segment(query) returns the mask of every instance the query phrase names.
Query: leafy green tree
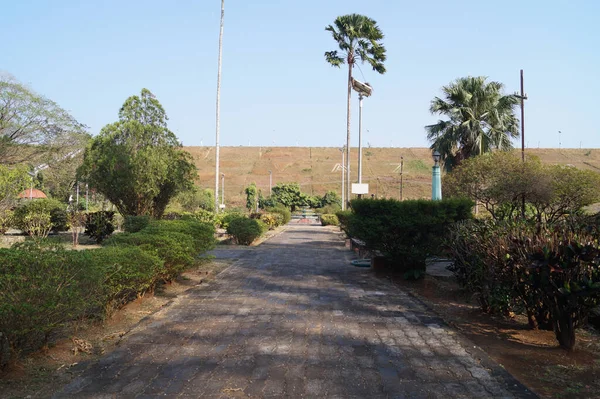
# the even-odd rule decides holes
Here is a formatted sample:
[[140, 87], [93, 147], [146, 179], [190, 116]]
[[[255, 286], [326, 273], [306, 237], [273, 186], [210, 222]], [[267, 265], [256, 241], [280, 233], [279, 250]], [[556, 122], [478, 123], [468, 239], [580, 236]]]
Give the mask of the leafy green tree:
[[161, 217], [168, 203], [177, 193], [191, 188], [196, 174], [196, 169], [189, 154], [182, 150], [176, 136], [167, 127], [167, 115], [159, 102], [149, 90], [143, 89], [140, 96], [129, 97], [119, 111], [119, 121], [105, 126], [86, 148], [83, 165], [78, 169], [78, 174], [94, 188], [111, 201], [122, 215], [151, 215], [155, 217]]
[[518, 121], [514, 113], [514, 108], [518, 103], [518, 99], [513, 95], [502, 95], [503, 84], [496, 82], [486, 82], [486, 77], [466, 77], [461, 78], [442, 88], [444, 99], [437, 97], [432, 100], [430, 108], [430, 113], [446, 116], [447, 120], [440, 120], [435, 124], [426, 126], [427, 137], [432, 143], [431, 148], [439, 151], [446, 170], [450, 170], [465, 159], [488, 152], [493, 149], [508, 150], [512, 149], [511, 139], [519, 137], [518, 126]]
[[15, 206], [17, 199], [17, 195], [29, 185], [30, 179], [27, 174], [26, 170], [23, 166], [19, 167], [11, 167], [0, 165], [0, 212], [5, 211]]
[[475, 200], [483, 206], [495, 220], [520, 219], [522, 202], [524, 197], [528, 211], [526, 216], [540, 223], [553, 223], [567, 215], [580, 212], [582, 208], [600, 200], [600, 173], [559, 165], [544, 165], [536, 158], [528, 158], [524, 162], [512, 152], [494, 152], [465, 160], [462, 164], [444, 176], [442, 185], [445, 197], [467, 197]]
[[307, 206], [307, 198], [306, 194], [302, 193], [300, 187], [298, 183], [279, 183], [272, 188], [272, 193], [271, 197], [275, 203], [279, 203], [292, 211], [295, 211], [297, 207]]
[[213, 190], [209, 189], [202, 189], [194, 185], [191, 189], [179, 192], [174, 200], [180, 204], [182, 210], [189, 212], [193, 212], [199, 209], [203, 209], [211, 212], [214, 208], [213, 201]]
[[58, 152], [66, 153], [72, 150], [74, 143], [78, 143], [78, 139], [85, 136], [85, 126], [78, 122], [66, 111], [54, 102], [36, 93], [9, 75], [0, 75], [0, 164], [16, 164], [38, 158], [40, 155]]
[[257, 202], [259, 199], [259, 193], [255, 183], [253, 182], [245, 189], [246, 197], [246, 207], [251, 213], [253, 209], [255, 209]]
[[320, 203], [321, 201], [320, 207], [323, 207], [329, 205], [341, 205], [341, 199], [339, 195], [334, 191], [328, 191], [327, 193], [322, 196]]
[[[343, 63], [348, 63], [347, 112], [347, 132], [346, 159], [347, 181], [350, 182], [350, 147], [351, 113], [352, 71], [357, 61], [366, 62], [378, 73], [383, 74], [387, 71], [383, 63], [386, 59], [386, 50], [381, 41], [384, 36], [374, 19], [358, 14], [351, 14], [337, 17], [333, 25], [329, 25], [325, 29], [330, 32], [338, 46], [339, 50], [325, 52], [326, 61], [333, 66], [339, 68]], [[350, 188], [348, 183], [347, 198], [350, 198]]]

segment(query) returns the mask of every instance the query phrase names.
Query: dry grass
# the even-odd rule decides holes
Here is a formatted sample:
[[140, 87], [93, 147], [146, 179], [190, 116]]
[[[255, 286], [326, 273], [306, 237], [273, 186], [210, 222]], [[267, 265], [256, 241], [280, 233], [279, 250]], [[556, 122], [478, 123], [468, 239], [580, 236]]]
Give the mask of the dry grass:
[[[267, 195], [269, 188], [269, 170], [273, 170], [273, 184], [296, 182], [300, 184], [304, 192], [315, 195], [321, 195], [330, 189], [341, 193], [341, 171], [334, 168], [341, 163], [341, 154], [338, 148], [328, 147], [239, 147], [221, 147], [220, 171], [225, 174], [225, 201], [230, 206], [243, 206], [245, 201], [244, 189], [253, 181]], [[363, 148], [363, 182], [370, 184], [370, 193], [380, 197], [399, 198], [400, 178], [399, 171], [400, 157], [404, 157], [403, 179], [404, 183], [403, 196], [406, 199], [429, 198], [431, 194], [431, 168], [433, 164], [429, 148]], [[544, 163], [570, 165], [583, 169], [600, 170], [600, 149], [527, 149], [527, 153], [539, 157]], [[199, 179], [201, 186], [209, 188], [214, 187], [214, 172], [215, 160], [214, 147], [185, 147], [192, 155], [199, 170]], [[357, 148], [352, 148], [351, 153], [352, 180], [357, 181]]]

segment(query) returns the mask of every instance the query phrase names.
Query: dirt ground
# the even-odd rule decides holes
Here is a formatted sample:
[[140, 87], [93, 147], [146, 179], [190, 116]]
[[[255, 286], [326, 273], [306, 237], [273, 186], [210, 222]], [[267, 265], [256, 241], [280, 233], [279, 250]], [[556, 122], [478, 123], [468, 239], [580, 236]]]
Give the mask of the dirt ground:
[[0, 372], [0, 398], [45, 398], [70, 381], [79, 369], [84, 368], [87, 363], [96, 359], [115, 348], [123, 337], [127, 335], [140, 320], [167, 305], [174, 298], [190, 288], [214, 279], [217, 274], [229, 265], [228, 261], [214, 260], [201, 262], [196, 268], [186, 271], [173, 283], [158, 286], [154, 293], [145, 295], [116, 312], [103, 323], [77, 322], [66, 327], [54, 338], [53, 342], [48, 348], [29, 355], [10, 367], [6, 372]]
[[600, 334], [591, 328], [578, 330], [576, 349], [570, 353], [560, 348], [552, 331], [535, 331], [528, 329], [526, 317], [517, 317], [510, 320], [493, 317], [483, 313], [474, 302], [469, 303], [469, 299], [455, 282], [427, 276], [423, 281], [408, 281], [389, 276], [397, 284], [406, 289], [436, 311], [448, 324], [459, 330], [469, 339], [526, 386], [543, 398], [600, 398]]

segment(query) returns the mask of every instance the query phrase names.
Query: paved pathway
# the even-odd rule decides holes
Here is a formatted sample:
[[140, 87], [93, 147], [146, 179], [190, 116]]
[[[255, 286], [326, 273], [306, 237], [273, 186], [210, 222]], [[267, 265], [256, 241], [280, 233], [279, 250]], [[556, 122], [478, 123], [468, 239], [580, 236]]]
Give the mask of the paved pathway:
[[253, 249], [217, 252], [222, 257], [231, 257], [238, 260], [209, 285], [200, 286], [141, 323], [123, 342], [120, 347], [89, 368], [54, 397], [151, 397], [216, 398], [268, 397], [277, 398], [444, 398], [533, 397], [497, 366], [491, 363], [492, 373], [482, 366], [470, 347], [421, 304], [397, 288], [372, 276], [368, 270], [350, 266], [351, 252], [346, 250], [336, 234], [319, 226], [290, 225], [285, 232]]

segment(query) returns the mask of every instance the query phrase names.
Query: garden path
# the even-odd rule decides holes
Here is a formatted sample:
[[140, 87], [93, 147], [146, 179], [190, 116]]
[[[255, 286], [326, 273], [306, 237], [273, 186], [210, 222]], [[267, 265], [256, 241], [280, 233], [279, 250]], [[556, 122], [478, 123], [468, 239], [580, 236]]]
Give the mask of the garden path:
[[334, 229], [308, 225], [288, 225], [285, 231], [257, 247], [234, 250], [215, 250], [216, 257], [236, 260], [212, 282], [192, 289], [168, 306], [144, 320], [127, 336], [118, 348], [90, 366], [53, 397], [149, 397], [216, 398], [268, 397], [277, 398], [442, 398], [535, 397], [483, 353], [446, 325], [420, 302], [390, 283], [374, 276], [369, 270], [350, 266], [351, 255]]

